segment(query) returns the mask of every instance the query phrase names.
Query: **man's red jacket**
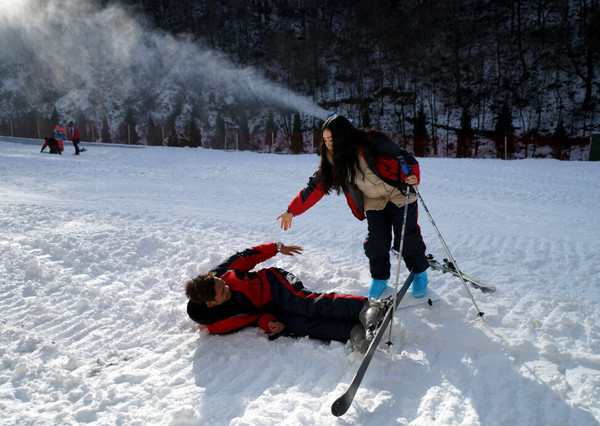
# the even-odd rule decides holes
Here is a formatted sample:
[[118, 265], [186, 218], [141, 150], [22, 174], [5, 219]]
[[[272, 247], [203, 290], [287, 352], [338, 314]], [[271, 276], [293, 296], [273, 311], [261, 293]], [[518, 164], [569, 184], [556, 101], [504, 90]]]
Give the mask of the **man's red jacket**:
[[[235, 331], [250, 325], [257, 325], [266, 332], [270, 332], [268, 325], [269, 321], [286, 321], [277, 317], [278, 313], [288, 317], [290, 313], [304, 319], [302, 323], [309, 322], [317, 311], [316, 305], [323, 306], [330, 314], [328, 319], [333, 321], [322, 321], [324, 317], [320, 317], [315, 320], [321, 322], [320, 327], [330, 330], [326, 331], [313, 329], [313, 335], [319, 338], [326, 335], [333, 339], [345, 341], [349, 332], [345, 327], [358, 321], [358, 315], [366, 300], [365, 297], [332, 293], [316, 293], [308, 290], [289, 272], [273, 267], [252, 271], [256, 265], [269, 259], [277, 254], [277, 243], [267, 243], [238, 252], [213, 269], [216, 276], [224, 280], [231, 290], [231, 298], [222, 304], [208, 308], [205, 303], [199, 304], [189, 301], [187, 307], [188, 315], [195, 321], [203, 325], [213, 334], [221, 334]], [[293, 325], [290, 330], [293, 334], [301, 331], [301, 335], [308, 333], [304, 328]], [[272, 290], [277, 292], [277, 300], [273, 297]], [[339, 322], [335, 318], [345, 320]]]

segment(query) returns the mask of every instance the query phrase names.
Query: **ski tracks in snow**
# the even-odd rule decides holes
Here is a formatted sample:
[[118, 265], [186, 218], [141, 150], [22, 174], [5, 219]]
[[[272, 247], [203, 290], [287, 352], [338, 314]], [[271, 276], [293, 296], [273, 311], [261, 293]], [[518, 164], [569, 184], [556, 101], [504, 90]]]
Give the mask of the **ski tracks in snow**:
[[[596, 186], [600, 176], [593, 164], [544, 160], [525, 161], [422, 159], [422, 194], [461, 270], [498, 288], [492, 295], [470, 288], [485, 316], [482, 321], [458, 278], [429, 270], [430, 297], [440, 301], [397, 311], [390, 350], [378, 349], [354, 402], [344, 419], [332, 420], [329, 406], [346, 388], [361, 358], [346, 344], [284, 338], [269, 342], [257, 328], [226, 336], [210, 336], [186, 318], [183, 282], [215, 265], [232, 253], [255, 244], [276, 240], [305, 247], [303, 256], [275, 258], [263, 266], [277, 265], [296, 273], [309, 289], [365, 294], [371, 281], [362, 247], [367, 224], [353, 219], [343, 197], [327, 196], [308, 212], [295, 218], [291, 231], [280, 231], [276, 218], [317, 167], [317, 156], [277, 156], [203, 150], [150, 148], [137, 150], [90, 146], [87, 157], [53, 159], [27, 147], [5, 142], [0, 161], [7, 180], [0, 190], [0, 255], [4, 261], [0, 273], [0, 417], [30, 423], [277, 424], [390, 424], [598, 424], [600, 377], [599, 283], [600, 269], [597, 215], [600, 199]], [[429, 252], [441, 261], [446, 255], [421, 207], [419, 221]], [[48, 186], [36, 173], [57, 177], [57, 184]], [[417, 302], [409, 294], [401, 307]]]

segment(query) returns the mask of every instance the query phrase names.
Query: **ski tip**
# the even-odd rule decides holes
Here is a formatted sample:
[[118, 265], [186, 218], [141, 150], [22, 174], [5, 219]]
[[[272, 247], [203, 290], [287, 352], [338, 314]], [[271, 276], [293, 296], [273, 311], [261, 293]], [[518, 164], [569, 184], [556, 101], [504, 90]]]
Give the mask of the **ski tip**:
[[332, 404], [331, 411], [334, 416], [339, 417], [346, 413], [349, 407], [349, 405], [345, 403], [345, 399], [342, 397], [340, 398], [339, 398]]
[[477, 316], [480, 317], [482, 317], [483, 319], [484, 313], [485, 312], [479, 312]]

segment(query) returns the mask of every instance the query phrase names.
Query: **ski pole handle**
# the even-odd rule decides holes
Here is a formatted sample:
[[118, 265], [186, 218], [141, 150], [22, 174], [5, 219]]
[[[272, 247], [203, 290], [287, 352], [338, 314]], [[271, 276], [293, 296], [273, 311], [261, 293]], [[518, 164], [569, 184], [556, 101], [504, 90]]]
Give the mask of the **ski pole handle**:
[[412, 174], [412, 172], [407, 166], [403, 157], [400, 160], [400, 162], [402, 169], [406, 176], [408, 176]]

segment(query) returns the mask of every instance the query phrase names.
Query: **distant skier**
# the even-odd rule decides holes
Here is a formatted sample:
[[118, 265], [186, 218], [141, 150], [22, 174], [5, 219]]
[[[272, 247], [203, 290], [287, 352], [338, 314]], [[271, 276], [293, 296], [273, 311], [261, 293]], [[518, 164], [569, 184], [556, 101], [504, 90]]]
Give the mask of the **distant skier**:
[[68, 124], [68, 139], [71, 140], [75, 149], [75, 155], [79, 155], [80, 153], [81, 152], [86, 151], [85, 148], [80, 149], [78, 145], [79, 145], [80, 139], [80, 135], [79, 130], [73, 122], [74, 121], [70, 121]]
[[41, 152], [43, 152], [46, 147], [49, 147], [49, 153], [52, 154], [57, 154], [62, 155], [62, 152], [60, 146], [55, 138], [49, 137], [45, 137], [45, 142], [40, 151]]
[[64, 152], [64, 146], [63, 142], [66, 138], [66, 129], [65, 129], [63, 121], [61, 121], [55, 126], [54, 131], [54, 137], [59, 145], [62, 152], [63, 150]]
[[287, 246], [280, 243], [267, 243], [238, 252], [206, 274], [202, 274], [186, 282], [185, 291], [188, 298], [187, 312], [191, 319], [204, 326], [213, 334], [223, 334], [235, 331], [247, 326], [258, 326], [273, 337], [283, 333], [295, 336], [307, 336], [319, 339], [345, 342], [350, 339], [357, 350], [364, 353], [368, 347], [365, 330], [378, 321], [383, 313], [380, 302], [368, 300], [364, 297], [331, 293], [317, 293], [307, 290], [300, 281], [291, 273], [275, 267], [251, 271], [256, 265], [273, 257], [278, 253], [290, 256], [301, 254], [302, 248], [298, 246]]

